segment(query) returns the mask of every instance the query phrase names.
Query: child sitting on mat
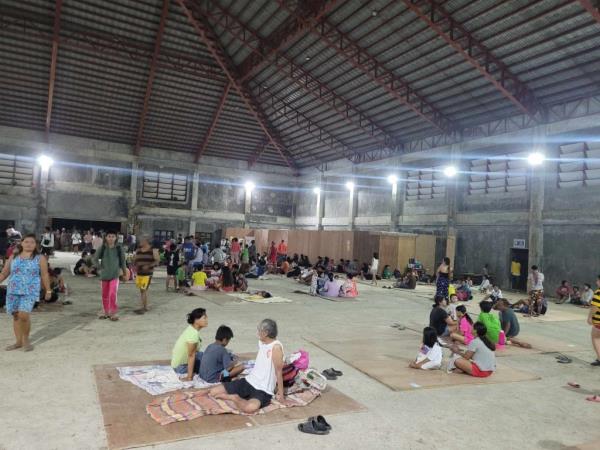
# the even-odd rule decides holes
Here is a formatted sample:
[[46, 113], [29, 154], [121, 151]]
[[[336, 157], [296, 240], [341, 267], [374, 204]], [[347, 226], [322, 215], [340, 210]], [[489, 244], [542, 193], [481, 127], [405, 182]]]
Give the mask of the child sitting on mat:
[[437, 369], [441, 368], [443, 354], [442, 353], [442, 349], [437, 340], [437, 333], [435, 329], [431, 327], [424, 327], [423, 334], [422, 345], [418, 354], [415, 360], [409, 364], [409, 368], [428, 370]]
[[233, 333], [230, 327], [222, 325], [216, 331], [215, 342], [206, 347], [202, 355], [199, 372], [199, 376], [205, 381], [209, 383], [216, 383], [224, 381], [230, 381], [244, 371], [244, 364], [238, 364], [235, 357], [225, 349], [233, 337]]
[[182, 333], [174, 345], [172, 352], [171, 367], [179, 374], [187, 374], [183, 381], [192, 381], [194, 373], [198, 373], [202, 356], [202, 352], [199, 351], [201, 340], [199, 336], [200, 329], [205, 328], [208, 324], [208, 320], [206, 310], [202, 308], [196, 308], [188, 315], [187, 320], [189, 325]]
[[474, 338], [472, 329], [473, 325], [473, 321], [467, 312], [465, 305], [458, 305], [456, 308], [456, 313], [458, 321], [458, 326], [457, 330], [449, 335], [453, 341], [468, 345]]
[[490, 301], [482, 300], [479, 304], [481, 311], [478, 318], [478, 322], [482, 323], [486, 327], [487, 331], [487, 337], [493, 344], [497, 344], [499, 340], [499, 336], [501, 328], [501, 324], [499, 319], [497, 315], [491, 312], [494, 304]]
[[247, 377], [222, 384], [210, 390], [208, 394], [218, 399], [229, 400], [233, 402], [242, 413], [252, 414], [269, 404], [277, 388], [276, 398], [279, 403], [285, 403], [282, 369], [284, 365], [284, 354], [282, 345], [277, 339], [278, 330], [276, 322], [270, 319], [264, 319], [258, 326], [257, 335], [259, 339], [259, 349], [255, 361], [255, 365]]
[[506, 337], [507, 343], [525, 348], [530, 349], [531, 345], [516, 338], [520, 331], [520, 326], [517, 317], [508, 300], [503, 298], [499, 299], [494, 308], [499, 311], [499, 317], [502, 329]]
[[484, 378], [489, 376], [496, 370], [495, 357], [495, 346], [486, 336], [488, 331], [483, 323], [477, 322], [473, 326], [476, 336], [468, 345], [466, 351], [461, 351], [455, 343], [451, 348], [453, 355], [448, 364], [448, 372], [452, 371], [456, 369], [471, 376]]

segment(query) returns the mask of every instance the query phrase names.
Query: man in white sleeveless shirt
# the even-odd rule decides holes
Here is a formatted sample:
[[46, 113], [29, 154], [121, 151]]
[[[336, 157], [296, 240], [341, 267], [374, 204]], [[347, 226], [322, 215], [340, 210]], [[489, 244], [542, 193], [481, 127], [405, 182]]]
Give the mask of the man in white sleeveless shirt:
[[251, 414], [268, 405], [277, 388], [277, 393], [276, 397], [279, 402], [284, 403], [284, 393], [282, 369], [284, 364], [284, 354], [282, 344], [276, 339], [278, 332], [276, 322], [270, 319], [265, 319], [259, 324], [257, 335], [259, 339], [259, 347], [255, 362], [255, 366], [247, 377], [219, 385], [209, 391], [209, 395], [221, 399], [233, 401], [241, 412]]

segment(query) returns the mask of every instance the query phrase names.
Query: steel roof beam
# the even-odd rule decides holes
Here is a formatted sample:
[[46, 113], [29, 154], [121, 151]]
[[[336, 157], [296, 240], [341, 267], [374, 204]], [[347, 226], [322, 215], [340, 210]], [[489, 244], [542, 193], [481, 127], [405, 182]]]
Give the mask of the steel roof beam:
[[[113, 54], [124, 55], [134, 61], [152, 60], [153, 49], [149, 46], [142, 42], [124, 39], [120, 36], [86, 29], [77, 29], [72, 26], [67, 28], [63, 26], [60, 31], [58, 42], [62, 46], [104, 55]], [[200, 77], [226, 81], [218, 67], [207, 63], [207, 61], [192, 57], [184, 53], [162, 49], [161, 54], [161, 61], [157, 62], [156, 67], [173, 70], [179, 72], [196, 74]], [[14, 9], [6, 10], [0, 8], [0, 30], [9, 28], [23, 32], [30, 36], [34, 36], [45, 42], [53, 40], [53, 35], [46, 30], [47, 25], [44, 21], [45, 17], [35, 15], [29, 12]]]
[[[319, 102], [335, 110], [341, 118], [350, 124], [361, 129], [380, 145], [393, 147], [399, 145], [398, 140], [389, 135], [363, 113], [313, 76], [281, 52], [277, 52], [273, 65], [288, 78], [295, 82], [298, 86], [314, 96]], [[228, 10], [217, 3], [212, 3], [218, 11], [209, 8], [201, 10], [205, 15], [237, 37], [240, 42], [253, 52], [260, 54], [259, 48], [263, 45], [262, 40], [256, 31], [252, 29]]]
[[[434, 0], [402, 0], [405, 5], [424, 22], [433, 31], [462, 56], [465, 60], [479, 71], [501, 94], [512, 102], [520, 111], [533, 117], [537, 111], [541, 109], [533, 93], [514, 75], [510, 71], [506, 65], [492, 54], [486, 47], [458, 22], [440, 5]], [[428, 10], [423, 9], [421, 5], [428, 5]]]
[[241, 81], [246, 81], [268, 64], [270, 58], [273, 56], [285, 46], [305, 32], [309, 19], [319, 21], [333, 10], [336, 5], [340, 3], [339, 0], [312, 0], [308, 1], [297, 0], [295, 1], [287, 1], [286, 4], [294, 4], [297, 6], [289, 8], [299, 13], [289, 17], [273, 32], [267, 38], [262, 39], [259, 53], [254, 52], [249, 54], [240, 65]]
[[53, 26], [51, 60], [48, 87], [47, 104], [47, 108], [45, 122], [45, 136], [47, 142], [49, 137], [53, 104], [54, 89], [56, 77], [57, 60], [59, 43], [60, 29], [60, 22], [63, 3], [63, 0], [56, 0], [55, 5], [54, 23]]
[[149, 103], [152, 93], [153, 84], [156, 71], [156, 65], [159, 59], [161, 46], [169, 11], [169, 0], [163, 0], [163, 4], [162, 9], [159, 26], [155, 40], [154, 51], [152, 56], [143, 104], [139, 122], [137, 136], [134, 148], [134, 155], [139, 155], [143, 141], [143, 137], [146, 119], [149, 107]]
[[214, 59], [221, 68], [233, 86], [260, 127], [263, 131], [270, 142], [277, 150], [286, 164], [296, 173], [297, 167], [291, 155], [290, 155], [283, 142], [274, 129], [269, 123], [264, 113], [247, 88], [242, 85], [234, 71], [233, 65], [216, 39], [214, 32], [203, 21], [196, 18], [188, 5], [189, 0], [176, 0], [191, 25]]
[[[440, 111], [421, 96], [404, 81], [380, 63], [362, 48], [347, 34], [340, 31], [337, 27], [326, 20], [318, 21], [309, 19], [310, 24], [309, 30], [316, 35], [330, 48], [343, 57], [355, 68], [362, 71], [374, 82], [385, 90], [403, 105], [409, 108], [418, 116], [426, 121], [439, 131], [444, 132], [451, 128], [451, 121]], [[285, 0], [277, 0], [278, 4], [291, 14], [295, 13], [287, 8]]]
[[600, 23], [600, 4], [595, 6], [593, 1], [588, 0], [579, 0], [579, 2], [584, 9], [599, 23]]
[[200, 146], [197, 151], [195, 158], [195, 162], [197, 163], [203, 155], [205, 151], [208, 146], [210, 139], [213, 133], [216, 128], [218, 121], [225, 104], [231, 87], [231, 83], [229, 81], [226, 85], [223, 91], [212, 118], [211, 123], [205, 134], [202, 142]]

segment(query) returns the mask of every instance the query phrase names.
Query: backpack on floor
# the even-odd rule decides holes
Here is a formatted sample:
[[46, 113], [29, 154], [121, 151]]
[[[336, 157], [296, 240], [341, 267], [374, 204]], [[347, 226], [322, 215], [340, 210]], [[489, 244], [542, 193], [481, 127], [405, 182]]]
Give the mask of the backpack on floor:
[[292, 364], [287, 364], [282, 367], [283, 383], [284, 387], [291, 387], [295, 382], [296, 376], [298, 375], [299, 369]]

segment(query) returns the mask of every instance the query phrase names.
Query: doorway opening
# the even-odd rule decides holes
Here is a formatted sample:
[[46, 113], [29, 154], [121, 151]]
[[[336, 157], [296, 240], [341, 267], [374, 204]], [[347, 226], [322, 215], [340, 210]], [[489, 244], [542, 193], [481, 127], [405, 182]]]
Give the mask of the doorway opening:
[[528, 270], [528, 249], [523, 249], [511, 248], [511, 264], [514, 258], [520, 265], [520, 275], [516, 278], [511, 276], [511, 288], [515, 290], [522, 291], [526, 291], [526, 287]]

